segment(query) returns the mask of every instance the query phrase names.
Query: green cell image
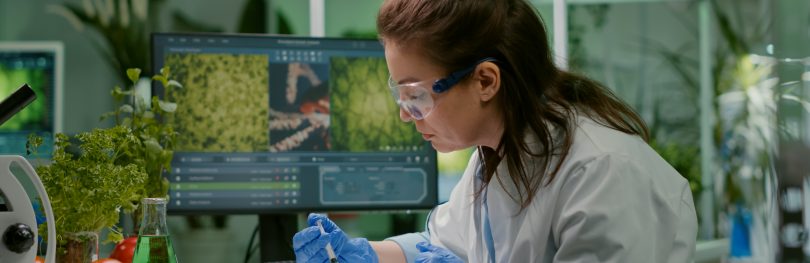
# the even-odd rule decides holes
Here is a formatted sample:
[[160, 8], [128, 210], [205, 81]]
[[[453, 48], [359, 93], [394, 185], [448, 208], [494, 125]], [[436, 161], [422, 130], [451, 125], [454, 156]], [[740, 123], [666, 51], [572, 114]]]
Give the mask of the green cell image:
[[384, 58], [356, 58], [332, 57], [329, 82], [331, 96], [330, 101], [332, 110], [331, 131], [331, 140], [334, 151], [365, 152], [387, 150], [409, 150], [413, 147], [423, 146], [424, 142], [412, 124], [402, 122], [399, 117], [399, 109], [392, 97], [387, 87], [387, 80], [388, 72]]
[[173, 118], [169, 121], [178, 133], [176, 149], [180, 151], [199, 152], [244, 152], [267, 151], [268, 139], [268, 56], [264, 55], [241, 54], [237, 55], [223, 54], [168, 54], [164, 63], [171, 69], [174, 79], [183, 84], [183, 88], [174, 90], [174, 98], [179, 104]]
[[48, 106], [51, 94], [45, 90], [50, 90], [51, 82], [51, 75], [48, 69], [42, 68], [26, 68], [22, 67], [14, 68], [6, 66], [0, 60], [0, 99], [5, 98], [10, 95], [19, 88], [22, 84], [27, 83], [34, 91], [38, 98], [0, 126], [0, 131], [33, 131], [50, 130], [51, 124], [51, 116], [48, 116]]

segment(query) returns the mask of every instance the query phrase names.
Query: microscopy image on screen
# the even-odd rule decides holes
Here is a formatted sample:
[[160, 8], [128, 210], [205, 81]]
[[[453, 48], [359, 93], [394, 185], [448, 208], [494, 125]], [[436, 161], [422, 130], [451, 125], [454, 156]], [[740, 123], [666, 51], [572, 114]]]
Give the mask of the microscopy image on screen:
[[34, 62], [40, 57], [10, 56], [4, 57], [0, 56], [0, 99], [9, 96], [21, 86], [26, 83], [33, 89], [38, 98], [32, 102], [0, 126], [0, 132], [11, 131], [9, 132], [30, 131], [46, 131], [50, 130], [52, 125], [48, 107], [51, 85], [53, 70], [46, 67], [31, 65], [27, 62]]
[[412, 124], [402, 122], [399, 117], [399, 109], [393, 99], [387, 86], [388, 71], [384, 58], [361, 58], [331, 57], [330, 62], [330, 78], [329, 82], [331, 97], [330, 101], [332, 109], [331, 130], [332, 147], [336, 151], [364, 152], [373, 151], [412, 151], [424, 146], [423, 140]]
[[176, 149], [180, 151], [207, 152], [250, 152], [267, 151], [268, 139], [267, 133], [268, 121], [268, 67], [269, 61], [267, 55], [240, 54], [177, 54], [168, 54], [165, 59], [165, 65], [170, 67], [174, 79], [183, 84], [183, 88], [174, 90], [174, 98], [177, 102], [178, 106], [173, 118], [169, 121], [180, 135], [176, 137]]
[[269, 152], [308, 151], [323, 151], [331, 149], [328, 134], [330, 123], [330, 106], [328, 82], [328, 65], [294, 62], [290, 63], [273, 63], [269, 65], [270, 83], [269, 137], [270, 141]]

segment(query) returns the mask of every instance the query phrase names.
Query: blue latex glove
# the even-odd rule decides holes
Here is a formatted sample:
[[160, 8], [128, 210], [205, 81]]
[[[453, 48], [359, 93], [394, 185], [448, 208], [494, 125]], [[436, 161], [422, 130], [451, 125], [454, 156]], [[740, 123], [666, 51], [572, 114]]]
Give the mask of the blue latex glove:
[[[308, 218], [308, 227], [295, 234], [293, 238], [293, 246], [297, 262], [329, 262], [329, 258], [326, 250], [326, 244], [331, 243], [333, 249], [340, 263], [362, 262], [378, 263], [378, 257], [365, 238], [359, 238], [349, 239], [346, 235], [333, 221], [329, 220], [326, 216], [318, 214], [310, 214]], [[320, 220], [326, 234], [322, 236], [317, 223]]]
[[415, 259], [415, 263], [465, 263], [462, 259], [455, 255], [447, 249], [441, 247], [435, 246], [426, 242], [419, 242], [416, 246], [420, 253]]

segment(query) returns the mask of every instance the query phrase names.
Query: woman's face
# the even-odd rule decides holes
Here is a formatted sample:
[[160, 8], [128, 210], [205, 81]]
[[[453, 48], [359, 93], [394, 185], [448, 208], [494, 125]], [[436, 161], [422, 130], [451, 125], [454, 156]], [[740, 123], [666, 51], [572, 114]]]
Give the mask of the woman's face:
[[[444, 92], [438, 94], [431, 91], [429, 93], [435, 103], [432, 109], [422, 120], [416, 120], [406, 111], [400, 109], [400, 117], [404, 122], [413, 121], [417, 129], [422, 135], [424, 139], [430, 141], [433, 147], [440, 152], [449, 152], [474, 146], [481, 138], [480, 127], [485, 118], [482, 112], [481, 102], [476, 92], [474, 81], [462, 81]], [[434, 81], [445, 77], [451, 71], [434, 64], [416, 48], [402, 46], [388, 40], [385, 45], [385, 55], [392, 82], [400, 85], [417, 82], [427, 83], [425, 87], [429, 90]]]

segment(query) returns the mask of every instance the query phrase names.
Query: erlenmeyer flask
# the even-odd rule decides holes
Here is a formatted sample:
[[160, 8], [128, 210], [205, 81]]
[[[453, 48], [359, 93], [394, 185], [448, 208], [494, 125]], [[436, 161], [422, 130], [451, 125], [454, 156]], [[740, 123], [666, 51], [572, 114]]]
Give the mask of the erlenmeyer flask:
[[168, 231], [166, 221], [166, 206], [167, 202], [165, 198], [144, 198], [142, 201], [143, 217], [139, 232], [138, 239], [133, 258], [133, 263], [176, 263], [177, 261]]

